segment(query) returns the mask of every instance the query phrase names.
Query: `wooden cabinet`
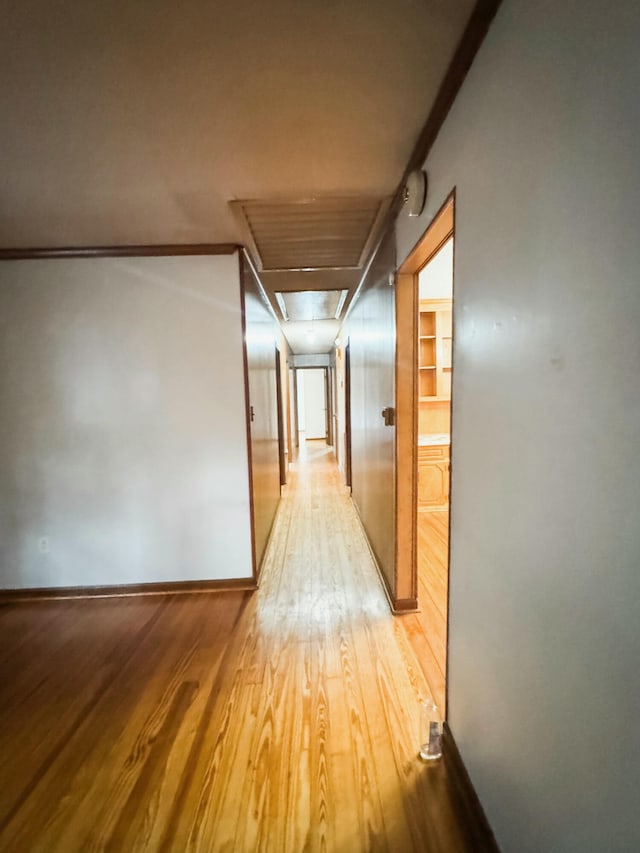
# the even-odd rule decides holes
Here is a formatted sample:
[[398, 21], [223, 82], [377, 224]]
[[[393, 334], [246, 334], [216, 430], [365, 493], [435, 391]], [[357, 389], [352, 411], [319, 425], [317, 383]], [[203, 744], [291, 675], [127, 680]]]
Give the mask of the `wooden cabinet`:
[[422, 445], [418, 447], [418, 511], [447, 509], [449, 501], [450, 463], [450, 450], [449, 445]]
[[418, 336], [419, 400], [424, 401], [449, 400], [451, 396], [452, 336], [452, 304], [450, 300], [420, 300]]

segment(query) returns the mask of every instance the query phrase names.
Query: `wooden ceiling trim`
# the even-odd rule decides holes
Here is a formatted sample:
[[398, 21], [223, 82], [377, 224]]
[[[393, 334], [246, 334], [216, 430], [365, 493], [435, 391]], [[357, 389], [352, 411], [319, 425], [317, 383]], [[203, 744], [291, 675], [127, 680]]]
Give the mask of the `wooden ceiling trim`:
[[0, 260], [28, 260], [51, 259], [91, 258], [124, 257], [196, 256], [211, 255], [232, 255], [241, 248], [238, 244], [228, 243], [216, 244], [180, 244], [83, 247], [16, 248], [0, 249]]
[[503, 0], [477, 0], [466, 27], [440, 86], [435, 100], [415, 145], [407, 166], [406, 174], [422, 166], [466, 77], [478, 51]]
[[409, 174], [416, 169], [422, 168], [458, 94], [477, 54], [501, 5], [502, 0], [477, 0], [473, 10], [437, 93], [436, 98], [419, 135], [402, 177], [391, 200], [369, 256], [364, 259], [364, 268], [357, 287], [352, 297], [349, 301], [345, 320], [355, 304], [364, 284], [369, 269], [385, 238], [393, 228], [404, 203], [404, 189]]
[[503, 0], [477, 0], [466, 27], [439, 88], [434, 102], [416, 142], [390, 207], [391, 221], [395, 220], [404, 202], [404, 189], [408, 176], [412, 171], [422, 168], [457, 96], [495, 16]]

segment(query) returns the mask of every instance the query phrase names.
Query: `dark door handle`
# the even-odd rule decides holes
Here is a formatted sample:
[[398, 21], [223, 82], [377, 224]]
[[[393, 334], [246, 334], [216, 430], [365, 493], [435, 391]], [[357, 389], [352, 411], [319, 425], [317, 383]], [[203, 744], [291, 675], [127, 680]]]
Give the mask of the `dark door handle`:
[[387, 407], [381, 411], [381, 415], [384, 420], [385, 426], [395, 426], [395, 409], [392, 407]]
[[253, 422], [255, 417], [254, 408], [253, 406], [250, 406], [250, 422]]

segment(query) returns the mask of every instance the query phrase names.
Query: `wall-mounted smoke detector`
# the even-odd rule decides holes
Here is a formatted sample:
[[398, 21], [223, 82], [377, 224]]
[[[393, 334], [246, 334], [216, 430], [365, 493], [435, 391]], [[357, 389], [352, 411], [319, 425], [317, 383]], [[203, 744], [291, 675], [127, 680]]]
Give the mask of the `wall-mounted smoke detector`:
[[421, 170], [414, 170], [409, 175], [406, 181], [404, 191], [404, 203], [410, 217], [416, 217], [421, 214], [425, 206], [427, 191], [427, 175], [425, 171]]

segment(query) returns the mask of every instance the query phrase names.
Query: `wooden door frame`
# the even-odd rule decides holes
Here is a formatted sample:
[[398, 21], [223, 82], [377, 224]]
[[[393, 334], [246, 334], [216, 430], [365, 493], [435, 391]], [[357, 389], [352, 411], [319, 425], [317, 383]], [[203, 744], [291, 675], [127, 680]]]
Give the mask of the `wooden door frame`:
[[297, 446], [299, 446], [298, 413], [297, 385], [298, 381], [298, 371], [319, 370], [323, 371], [324, 378], [325, 422], [325, 432], [324, 439], [327, 446], [331, 446], [329, 439], [329, 416], [331, 404], [329, 397], [329, 367], [321, 365], [303, 365], [294, 368], [295, 374], [296, 400], [296, 436]]
[[325, 367], [325, 417], [326, 425], [325, 429], [327, 446], [334, 447], [333, 436], [333, 415], [332, 384], [333, 380], [331, 370], [331, 366]]
[[396, 273], [396, 363], [396, 543], [394, 612], [414, 611], [418, 606], [417, 501], [418, 442], [418, 323], [419, 295], [418, 274], [455, 232], [455, 187], [436, 214], [412, 251]]
[[337, 408], [335, 395], [336, 393], [336, 369], [335, 365], [330, 364], [328, 368], [329, 397], [330, 399], [330, 418], [328, 436], [328, 441], [333, 450], [336, 462], [339, 464], [338, 453], [338, 442], [337, 437], [338, 431], [336, 427]]
[[275, 351], [276, 373], [276, 399], [278, 419], [277, 420], [278, 446], [280, 478], [280, 487], [286, 485], [287, 479], [286, 463], [285, 444], [285, 439], [282, 384], [281, 361], [281, 352], [277, 345]]
[[344, 467], [345, 483], [352, 492], [352, 459], [351, 436], [351, 365], [350, 342], [348, 338], [344, 350], [344, 366], [345, 422], [344, 426], [345, 442], [345, 463]]
[[293, 375], [293, 379], [291, 383], [292, 386], [291, 403], [293, 410], [293, 421], [294, 441], [293, 443], [296, 450], [299, 448], [299, 427], [298, 404], [297, 372], [297, 367], [291, 367], [290, 369]]

